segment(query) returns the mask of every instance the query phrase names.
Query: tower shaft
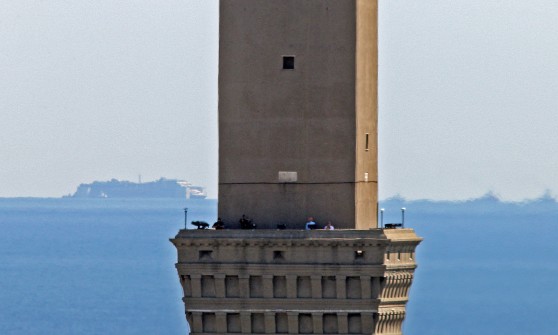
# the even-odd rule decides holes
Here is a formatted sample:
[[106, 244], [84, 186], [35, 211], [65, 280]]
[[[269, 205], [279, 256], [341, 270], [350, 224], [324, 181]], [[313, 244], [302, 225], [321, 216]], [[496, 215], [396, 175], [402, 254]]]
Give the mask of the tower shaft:
[[275, 228], [278, 223], [294, 228], [303, 224], [306, 217], [311, 215], [321, 222], [332, 221], [336, 227], [366, 229], [377, 226], [377, 0], [283, 0], [279, 1], [243, 0], [222, 0], [220, 4], [219, 124], [219, 215], [226, 222], [236, 222], [244, 213], [254, 219], [260, 228]]

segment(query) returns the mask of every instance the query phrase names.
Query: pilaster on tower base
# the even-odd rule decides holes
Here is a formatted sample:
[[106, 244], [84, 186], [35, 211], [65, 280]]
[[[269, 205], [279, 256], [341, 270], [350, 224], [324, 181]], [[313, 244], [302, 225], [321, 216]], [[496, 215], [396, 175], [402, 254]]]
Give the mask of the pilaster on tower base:
[[412, 229], [368, 230], [301, 231], [297, 230], [181, 230], [172, 241], [178, 251], [178, 261], [176, 265], [183, 290], [186, 313], [192, 334], [349, 334], [400, 334], [413, 273], [416, 267], [414, 253], [421, 240]]

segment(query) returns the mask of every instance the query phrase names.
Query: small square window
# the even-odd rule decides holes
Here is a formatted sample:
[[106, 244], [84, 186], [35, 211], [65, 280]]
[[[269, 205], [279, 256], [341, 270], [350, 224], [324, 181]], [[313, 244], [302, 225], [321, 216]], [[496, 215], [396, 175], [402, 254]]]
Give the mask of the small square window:
[[283, 56], [283, 69], [293, 70], [295, 67], [295, 57], [293, 56]]
[[199, 253], [199, 260], [211, 260], [212, 258], [212, 251], [210, 250], [200, 250]]
[[284, 260], [284, 255], [283, 251], [279, 251], [277, 250], [273, 252], [273, 259], [276, 260]]
[[364, 259], [364, 251], [362, 250], [356, 250], [355, 253], [355, 260], [360, 260]]

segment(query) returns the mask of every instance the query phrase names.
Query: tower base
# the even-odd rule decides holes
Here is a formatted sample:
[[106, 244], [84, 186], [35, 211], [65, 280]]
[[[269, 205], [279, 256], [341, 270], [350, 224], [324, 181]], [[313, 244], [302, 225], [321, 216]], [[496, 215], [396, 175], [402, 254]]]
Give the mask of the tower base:
[[400, 334], [409, 290], [416, 265], [414, 256], [416, 246], [421, 242], [412, 229], [374, 229], [370, 230], [301, 231], [297, 230], [181, 230], [172, 241], [178, 251], [177, 270], [183, 290], [186, 315], [192, 334], [368, 334]]

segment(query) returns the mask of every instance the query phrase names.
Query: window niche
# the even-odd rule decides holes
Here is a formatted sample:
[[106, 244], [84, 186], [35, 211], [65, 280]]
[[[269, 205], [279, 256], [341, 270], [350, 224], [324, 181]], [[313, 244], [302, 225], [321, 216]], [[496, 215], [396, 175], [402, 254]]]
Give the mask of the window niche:
[[182, 275], [181, 274], [180, 279], [182, 285], [183, 291], [185, 297], [191, 297], [192, 295], [191, 283], [191, 279], [190, 276], [186, 275]]
[[312, 296], [311, 283], [311, 278], [308, 276], [299, 276], [297, 279], [297, 297], [300, 298], [311, 298]]
[[201, 283], [202, 297], [214, 297], [216, 296], [215, 287], [215, 279], [213, 276], [203, 275], [201, 278]]
[[336, 289], [336, 277], [334, 276], [325, 276], [323, 277], [322, 278], [322, 297], [332, 299], [336, 298], [337, 294]]
[[278, 313], [275, 315], [276, 333], [280, 334], [284, 334], [288, 333], [288, 315], [285, 313]]
[[274, 251], [273, 252], [273, 260], [276, 261], [281, 261], [285, 260], [284, 253], [284, 251], [276, 250]]
[[211, 250], [199, 250], [198, 257], [199, 260], [211, 260], [213, 259], [212, 256], [213, 251]]
[[230, 333], [241, 333], [241, 323], [240, 314], [236, 313], [230, 313], [232, 314], [227, 314], [227, 332]]
[[286, 277], [284, 276], [274, 276], [273, 279], [273, 294], [274, 298], [286, 298], [287, 296], [287, 292]]
[[362, 324], [361, 315], [359, 314], [349, 314], [348, 317], [348, 326], [349, 334], [358, 334], [362, 333]]
[[352, 276], [346, 278], [346, 297], [349, 299], [360, 299], [361, 297], [361, 282], [360, 277]]
[[293, 56], [283, 56], [283, 69], [286, 70], [294, 70], [295, 68], [295, 57]]
[[249, 282], [250, 288], [250, 297], [253, 298], [262, 298], [263, 296], [263, 280], [262, 276], [250, 276]]
[[337, 315], [335, 314], [324, 314], [323, 317], [323, 330], [325, 334], [334, 334], [338, 333], [338, 322]]
[[231, 298], [236, 298], [240, 297], [239, 280], [238, 276], [225, 276], [225, 281], [226, 297]]
[[263, 313], [253, 313], [251, 316], [251, 325], [252, 333], [258, 333], [262, 334], [265, 333], [265, 318]]
[[215, 323], [216, 325], [216, 317], [215, 313], [203, 313], [202, 316], [203, 332], [206, 333], [214, 333], [216, 330]]
[[354, 253], [354, 257], [355, 261], [362, 261], [364, 260], [364, 256], [365, 254], [363, 250], [356, 250]]
[[299, 314], [299, 333], [302, 334], [309, 334], [313, 333], [313, 324], [312, 315], [310, 314], [306, 314], [303, 313]]

